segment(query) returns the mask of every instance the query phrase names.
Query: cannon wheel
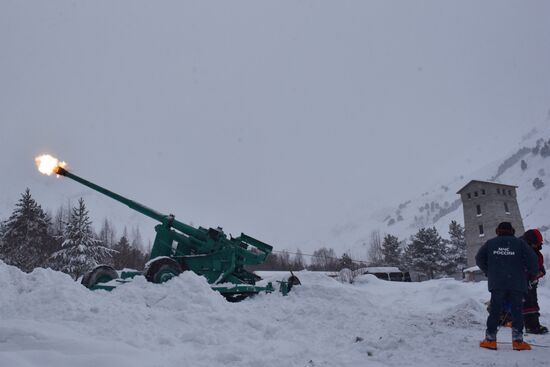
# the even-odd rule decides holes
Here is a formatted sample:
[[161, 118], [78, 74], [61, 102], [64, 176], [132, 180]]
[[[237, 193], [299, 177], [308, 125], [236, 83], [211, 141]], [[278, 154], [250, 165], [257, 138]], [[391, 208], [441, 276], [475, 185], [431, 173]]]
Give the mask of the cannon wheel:
[[170, 258], [164, 257], [151, 261], [145, 271], [145, 276], [148, 281], [155, 283], [163, 283], [174, 277], [178, 276], [182, 271], [182, 267], [174, 260]]
[[246, 293], [231, 293], [227, 294], [222, 294], [227, 301], [232, 303], [236, 303], [241, 301], [247, 298], [252, 296], [254, 294]]
[[118, 274], [115, 269], [107, 265], [100, 265], [85, 274], [82, 279], [81, 283], [88, 288], [91, 288], [99, 283], [106, 283], [114, 279], [118, 279]]

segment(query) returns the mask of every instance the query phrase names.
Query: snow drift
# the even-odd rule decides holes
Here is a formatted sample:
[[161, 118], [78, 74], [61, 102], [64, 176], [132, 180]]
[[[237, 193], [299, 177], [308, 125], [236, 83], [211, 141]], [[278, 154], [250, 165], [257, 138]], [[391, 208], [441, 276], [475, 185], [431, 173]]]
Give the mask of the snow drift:
[[[205, 279], [188, 271], [162, 285], [147, 283], [142, 277], [111, 292], [99, 291], [91, 292], [62, 273], [46, 269], [37, 269], [29, 274], [0, 262], [0, 359], [2, 366], [198, 366], [417, 366], [496, 365], [503, 366], [527, 363], [531, 366], [546, 366], [550, 352], [542, 347], [529, 352], [514, 352], [509, 345], [503, 344], [497, 352], [482, 350], [477, 345], [483, 334], [486, 312], [483, 303], [489, 296], [485, 283], [466, 283], [445, 279], [416, 283], [384, 282], [370, 275], [360, 277], [355, 284], [342, 284], [322, 274], [307, 272], [298, 273], [303, 285], [295, 288], [287, 298], [277, 293], [260, 295], [236, 304], [226, 302], [222, 296], [211, 290]], [[540, 288], [542, 319], [547, 325], [550, 318], [550, 290], [547, 283]], [[550, 345], [550, 336], [527, 336], [526, 341]], [[505, 329], [499, 333], [500, 341], [510, 341], [510, 331]]]

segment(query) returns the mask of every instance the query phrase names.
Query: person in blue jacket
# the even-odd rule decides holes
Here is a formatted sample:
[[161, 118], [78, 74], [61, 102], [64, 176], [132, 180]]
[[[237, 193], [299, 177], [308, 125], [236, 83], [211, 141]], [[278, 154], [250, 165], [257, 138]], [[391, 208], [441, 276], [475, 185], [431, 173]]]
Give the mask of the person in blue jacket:
[[490, 239], [481, 247], [476, 255], [476, 264], [488, 279], [488, 288], [491, 293], [490, 312], [487, 320], [486, 339], [480, 342], [480, 347], [491, 349], [497, 349], [497, 334], [502, 307], [506, 303], [510, 303], [512, 320], [512, 342], [514, 350], [531, 350], [530, 345], [523, 341], [523, 332], [524, 322], [522, 313], [523, 299], [528, 289], [528, 281], [525, 273], [534, 275], [538, 273], [537, 257], [532, 249], [523, 241], [515, 237], [515, 231], [510, 222], [501, 222], [496, 229], [497, 237]]

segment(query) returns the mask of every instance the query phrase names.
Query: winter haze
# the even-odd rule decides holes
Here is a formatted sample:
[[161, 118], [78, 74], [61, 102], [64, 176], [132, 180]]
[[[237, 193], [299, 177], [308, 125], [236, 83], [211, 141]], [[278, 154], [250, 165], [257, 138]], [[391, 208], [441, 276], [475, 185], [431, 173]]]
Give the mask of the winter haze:
[[74, 203], [83, 196], [97, 222], [107, 215], [121, 226], [139, 223], [144, 237], [152, 237], [154, 222], [70, 180], [39, 175], [33, 157], [46, 152], [68, 162], [70, 170], [87, 179], [193, 225], [220, 226], [234, 235], [244, 231], [279, 248], [310, 250], [324, 244], [341, 251], [347, 244], [334, 242], [332, 229], [356, 213], [368, 214], [414, 197], [440, 182], [467, 175], [508, 155], [532, 128], [549, 125], [550, 91], [550, 3], [545, 1], [271, 1], [161, 1], [4, 1], [0, 2], [0, 219], [6, 218], [26, 186], [44, 207], [54, 210], [69, 199]]

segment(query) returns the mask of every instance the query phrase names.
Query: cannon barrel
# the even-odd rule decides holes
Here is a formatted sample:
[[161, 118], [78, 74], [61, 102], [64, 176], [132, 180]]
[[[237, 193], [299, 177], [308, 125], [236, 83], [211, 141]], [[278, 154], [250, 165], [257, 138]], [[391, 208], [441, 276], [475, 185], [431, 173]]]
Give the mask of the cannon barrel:
[[62, 176], [70, 178], [84, 185], [109, 197], [126, 205], [132, 209], [160, 222], [169, 227], [173, 227], [189, 235], [200, 235], [195, 228], [175, 220], [173, 215], [168, 215], [160, 213], [135, 201], [131, 200], [111, 191], [93, 183], [78, 176], [59, 166], [55, 168], [55, 173]]

